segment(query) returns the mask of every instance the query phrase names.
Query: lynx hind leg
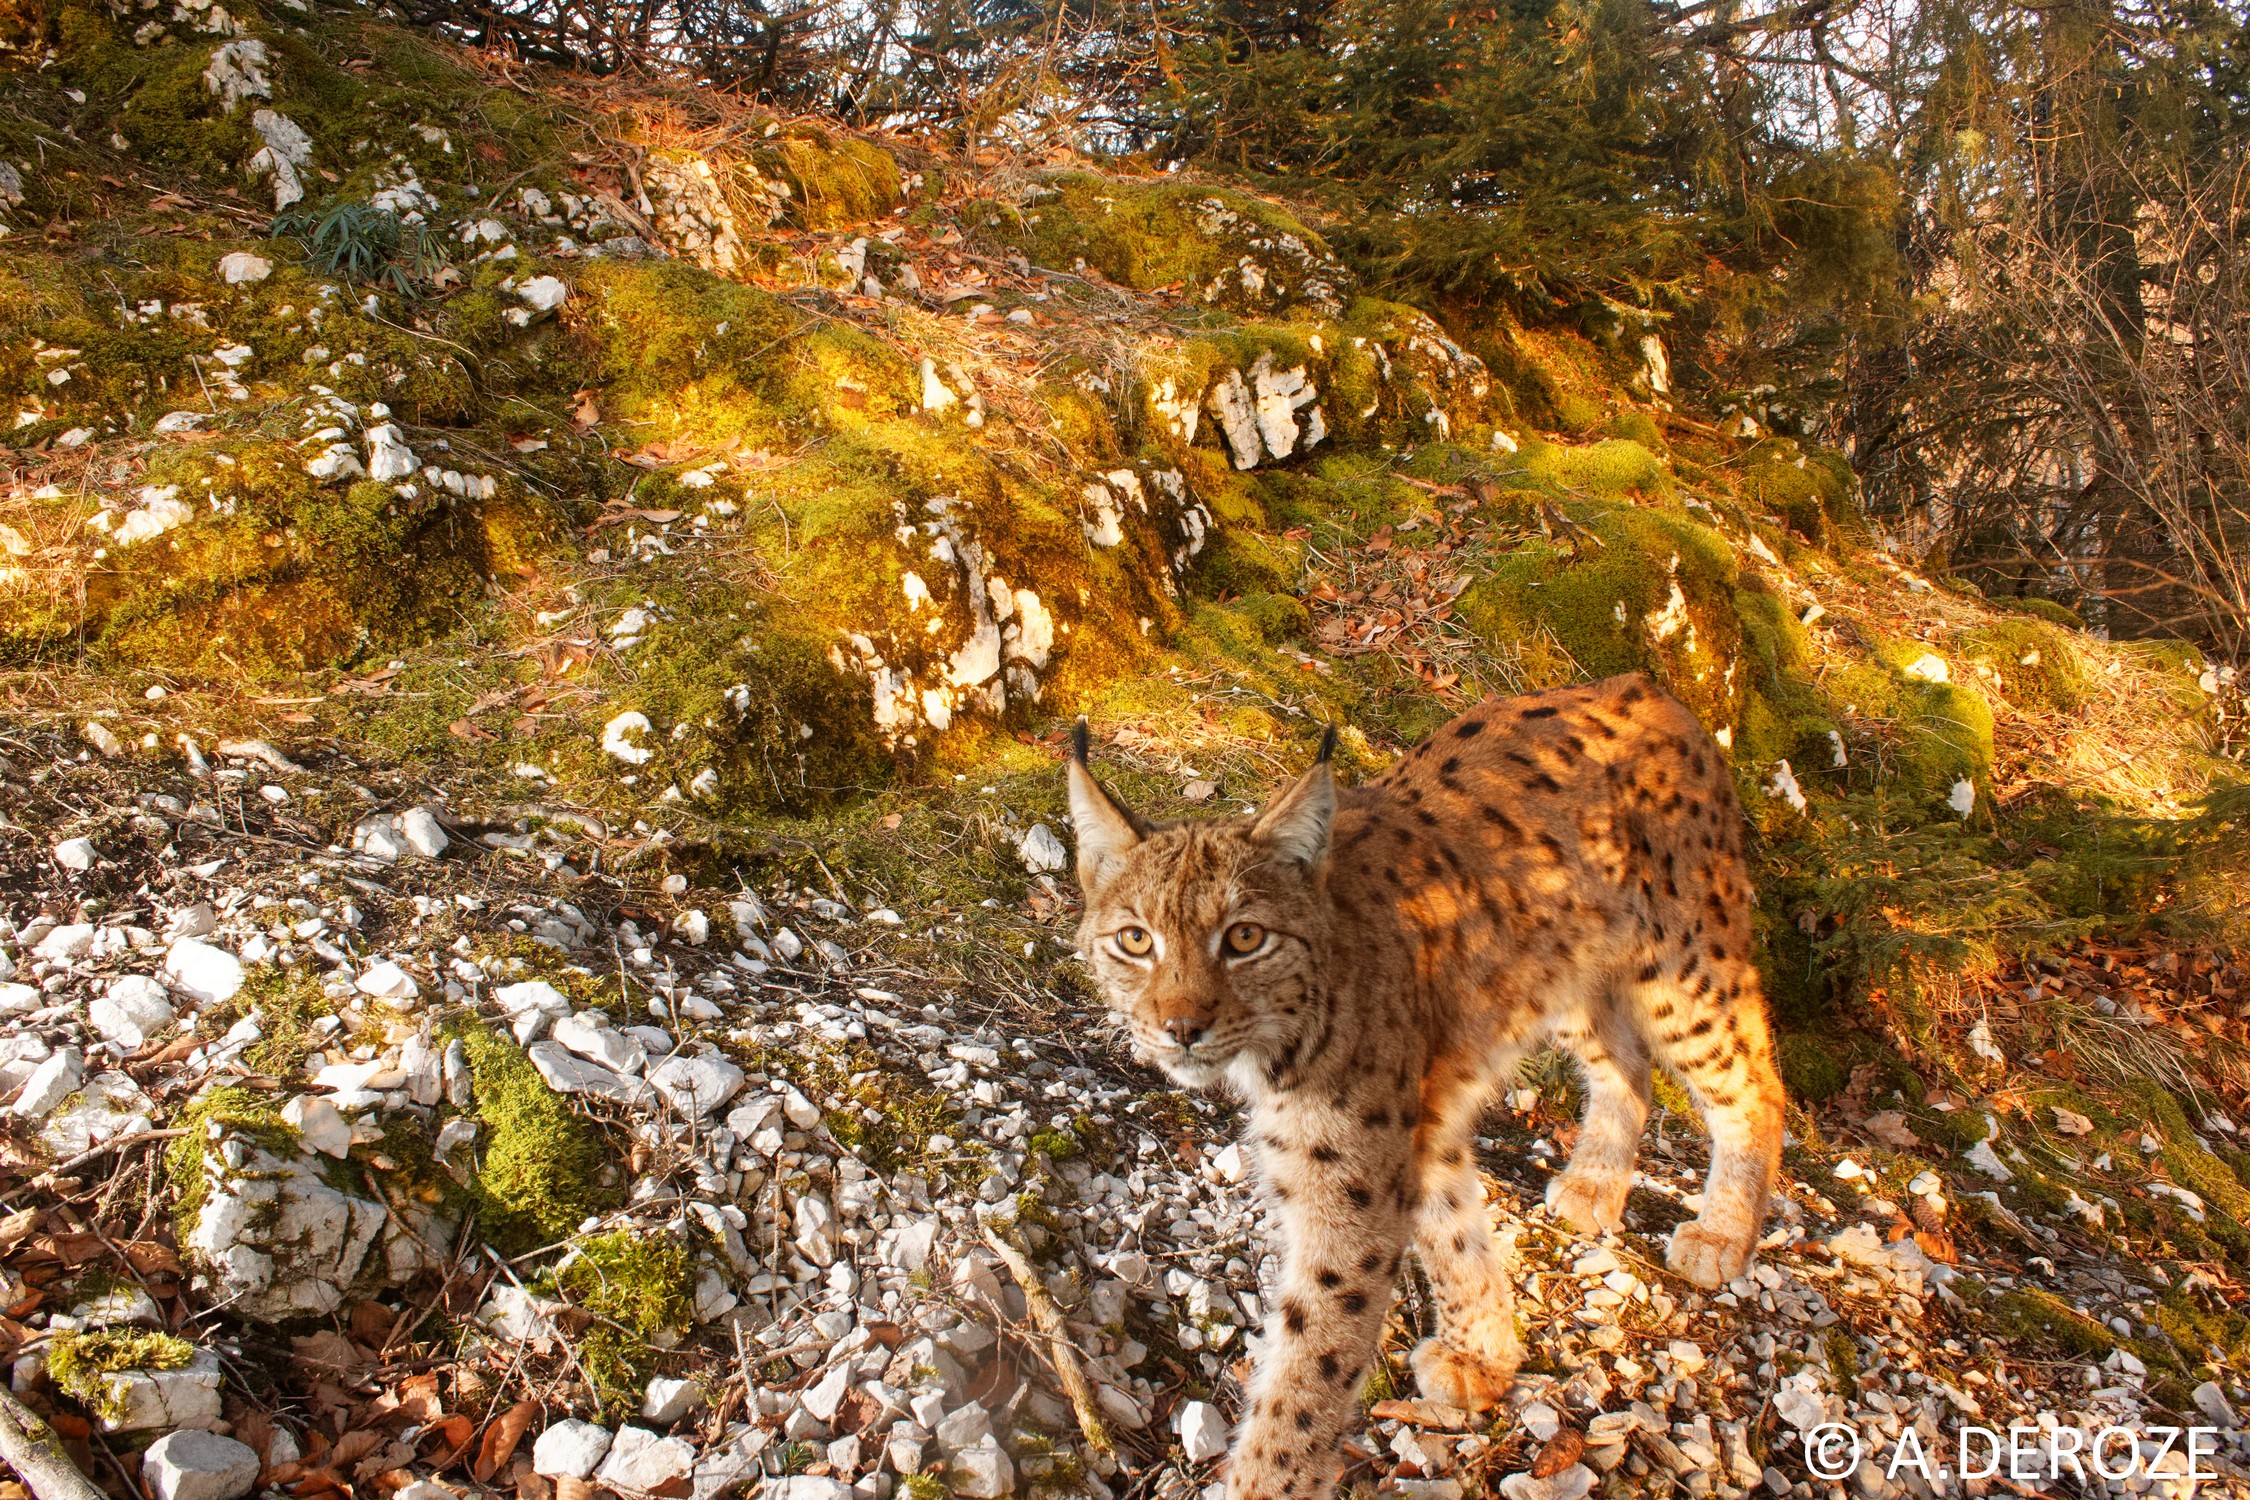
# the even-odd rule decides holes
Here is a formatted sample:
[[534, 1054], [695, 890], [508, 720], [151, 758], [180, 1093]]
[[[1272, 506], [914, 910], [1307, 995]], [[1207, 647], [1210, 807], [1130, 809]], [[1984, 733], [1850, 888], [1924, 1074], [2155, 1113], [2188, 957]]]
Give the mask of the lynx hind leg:
[[1710, 1134], [1711, 1156], [1701, 1213], [1675, 1230], [1667, 1255], [1668, 1267], [1686, 1279], [1706, 1288], [1725, 1284], [1745, 1272], [1760, 1237], [1767, 1200], [1779, 1168], [1786, 1098], [1776, 1070], [1758, 975], [1747, 961], [1689, 957], [1680, 980], [1643, 985], [1651, 1041], [1657, 1056], [1690, 1089]]
[[1638, 1148], [1650, 1105], [1653, 1079], [1646, 1046], [1635, 1028], [1605, 1016], [1605, 1024], [1567, 1031], [1557, 1040], [1575, 1054], [1586, 1087], [1586, 1101], [1577, 1145], [1565, 1170], [1547, 1184], [1546, 1203], [1553, 1214], [1585, 1234], [1596, 1235], [1619, 1228], [1633, 1179]]
[[1523, 1358], [1515, 1321], [1510, 1247], [1495, 1236], [1485, 1204], [1483, 1185], [1469, 1151], [1469, 1130], [1463, 1129], [1447, 1136], [1426, 1169], [1422, 1212], [1415, 1229], [1415, 1248], [1433, 1290], [1438, 1330], [1414, 1349], [1409, 1357], [1422, 1395], [1427, 1399], [1475, 1413], [1501, 1403]]

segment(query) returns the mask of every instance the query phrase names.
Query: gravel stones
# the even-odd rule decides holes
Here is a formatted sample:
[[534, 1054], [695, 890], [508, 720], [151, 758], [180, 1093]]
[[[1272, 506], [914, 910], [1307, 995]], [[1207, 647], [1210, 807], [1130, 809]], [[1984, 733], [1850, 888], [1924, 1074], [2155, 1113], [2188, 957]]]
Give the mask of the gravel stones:
[[679, 1438], [661, 1437], [646, 1429], [626, 1425], [617, 1432], [594, 1478], [604, 1485], [628, 1494], [647, 1494], [691, 1473], [695, 1463], [695, 1449]]
[[346, 1159], [352, 1142], [351, 1126], [334, 1104], [317, 1096], [303, 1095], [289, 1100], [281, 1109], [282, 1118], [298, 1130], [305, 1146], [337, 1160]]
[[221, 257], [217, 267], [222, 279], [229, 285], [253, 284], [266, 280], [272, 272], [272, 262], [251, 252], [236, 251]]
[[747, 1078], [743, 1070], [721, 1054], [713, 1052], [696, 1055], [673, 1054], [647, 1070], [647, 1079], [670, 1106], [685, 1118], [699, 1121], [725, 1106], [742, 1088]]
[[1228, 1433], [1227, 1424], [1217, 1408], [1206, 1402], [1192, 1401], [1181, 1408], [1176, 1423], [1184, 1455], [1191, 1462], [1206, 1462], [1223, 1456], [1227, 1449]]
[[17, 1116], [31, 1119], [44, 1118], [80, 1087], [84, 1077], [83, 1056], [75, 1048], [63, 1048], [56, 1051], [37, 1065], [23, 1086], [10, 1110]]
[[171, 1026], [175, 1018], [168, 992], [156, 981], [146, 976], [128, 975], [113, 981], [104, 995], [89, 1006], [88, 1020], [104, 1038], [129, 1049], [138, 1049], [148, 1038]]
[[540, 1041], [526, 1047], [526, 1055], [547, 1085], [558, 1093], [590, 1095], [628, 1105], [638, 1105], [649, 1098], [649, 1086], [639, 1079], [627, 1078], [597, 1063], [581, 1057], [554, 1041]]
[[641, 1043], [608, 1026], [606, 1017], [600, 1012], [589, 1011], [558, 1018], [551, 1029], [551, 1041], [613, 1072], [629, 1076], [641, 1074], [647, 1064], [647, 1052]]
[[239, 958], [227, 950], [193, 938], [181, 938], [172, 943], [166, 954], [163, 966], [179, 991], [200, 1006], [219, 1004], [232, 999], [241, 989], [244, 979], [244, 968]]
[[705, 1405], [707, 1398], [700, 1383], [692, 1379], [657, 1377], [649, 1381], [645, 1391], [641, 1417], [660, 1426], [669, 1426], [681, 1418]]
[[157, 1440], [143, 1454], [141, 1474], [148, 1491], [159, 1500], [237, 1500], [251, 1491], [262, 1466], [258, 1454], [246, 1444], [210, 1432], [182, 1429]]
[[1020, 853], [1026, 869], [1033, 874], [1059, 872], [1067, 868], [1069, 860], [1068, 851], [1057, 836], [1043, 823], [1036, 823], [1026, 835], [1020, 847]]
[[427, 807], [417, 806], [401, 814], [398, 819], [399, 833], [414, 852], [424, 858], [433, 860], [441, 858], [450, 845], [450, 839], [433, 812]]
[[612, 1434], [603, 1426], [576, 1419], [565, 1419], [546, 1428], [535, 1442], [532, 1457], [533, 1472], [549, 1478], [585, 1478], [591, 1476], [611, 1448]]
[[991, 1500], [1013, 1493], [1016, 1487], [1016, 1475], [1012, 1461], [1006, 1451], [989, 1440], [983, 1445], [964, 1449], [951, 1455], [947, 1475], [948, 1485], [954, 1495], [973, 1500]]

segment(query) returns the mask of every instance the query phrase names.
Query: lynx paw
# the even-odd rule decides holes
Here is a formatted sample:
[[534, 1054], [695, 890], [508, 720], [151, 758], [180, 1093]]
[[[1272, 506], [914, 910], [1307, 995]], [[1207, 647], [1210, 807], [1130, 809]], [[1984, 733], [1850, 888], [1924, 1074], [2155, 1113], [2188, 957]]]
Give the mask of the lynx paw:
[[1436, 1338], [1426, 1339], [1413, 1350], [1410, 1360], [1420, 1390], [1425, 1399], [1475, 1413], [1498, 1405], [1510, 1388], [1522, 1354], [1512, 1334], [1501, 1352], [1471, 1353], [1450, 1346]]
[[1622, 1224], [1623, 1210], [1631, 1185], [1630, 1175], [1613, 1176], [1571, 1167], [1549, 1182], [1545, 1201], [1552, 1213], [1585, 1234], [1596, 1235], [1618, 1228]]
[[1756, 1245], [1750, 1236], [1724, 1231], [1696, 1219], [1680, 1224], [1673, 1233], [1667, 1255], [1667, 1266], [1675, 1273], [1704, 1288], [1716, 1288], [1739, 1277], [1747, 1267]]

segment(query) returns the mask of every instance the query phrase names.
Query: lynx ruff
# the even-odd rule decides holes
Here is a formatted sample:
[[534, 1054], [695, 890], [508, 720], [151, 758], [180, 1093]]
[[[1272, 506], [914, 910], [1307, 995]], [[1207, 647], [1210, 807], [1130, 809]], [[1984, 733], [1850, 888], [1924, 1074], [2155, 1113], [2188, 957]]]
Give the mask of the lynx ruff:
[[1658, 1062], [1688, 1084], [1712, 1136], [1703, 1210], [1671, 1237], [1670, 1269], [1705, 1288], [1740, 1276], [1752, 1256], [1781, 1151], [1784, 1108], [1751, 941], [1740, 810], [1724, 756], [1686, 708], [1642, 675], [1479, 704], [1365, 787], [1338, 791], [1331, 776], [1332, 729], [1312, 770], [1257, 816], [1162, 825], [1123, 807], [1088, 771], [1082, 721], [1067, 774], [1085, 908], [1077, 943], [1137, 1052], [1189, 1087], [1228, 1083], [1249, 1105], [1247, 1139], [1278, 1230], [1283, 1269], [1227, 1472], [1229, 1500], [1318, 1500], [1334, 1489], [1339, 1441], [1380, 1336], [1403, 1253], [1413, 1245], [1436, 1297], [1436, 1330], [1410, 1357], [1425, 1397], [1476, 1412], [1500, 1401], [1521, 1359], [1508, 1267], [1494, 1237], [1470, 1147], [1479, 1115], [1528, 1053], [1552, 1043], [1575, 1055], [1587, 1085], [1583, 1127], [1568, 1167], [1548, 1184], [1549, 1209], [1588, 1234], [1620, 1224]]

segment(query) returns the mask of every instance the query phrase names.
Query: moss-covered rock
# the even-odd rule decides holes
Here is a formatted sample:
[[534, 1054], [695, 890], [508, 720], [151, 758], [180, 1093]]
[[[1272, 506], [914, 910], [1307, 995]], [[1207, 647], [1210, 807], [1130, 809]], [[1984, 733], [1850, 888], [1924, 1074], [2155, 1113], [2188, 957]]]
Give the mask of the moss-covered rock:
[[1107, 177], [1084, 172], [1056, 172], [1036, 179], [1014, 203], [992, 203], [982, 211], [982, 226], [1005, 243], [1017, 246], [1037, 265], [1065, 271], [1094, 270], [1109, 281], [1140, 290], [1171, 288], [1191, 300], [1247, 316], [1303, 310], [1324, 317], [1341, 312], [1352, 278], [1319, 237], [1286, 210], [1238, 191], [1188, 182]]

